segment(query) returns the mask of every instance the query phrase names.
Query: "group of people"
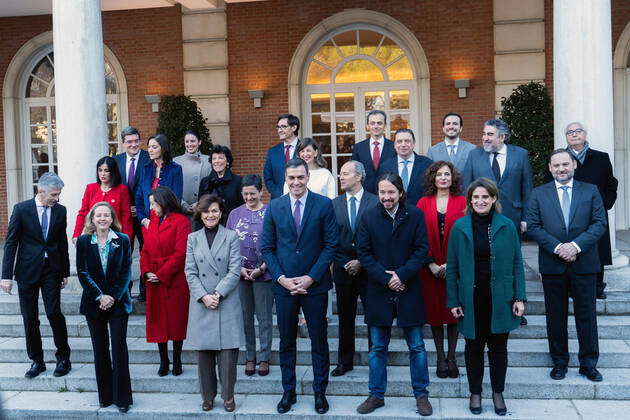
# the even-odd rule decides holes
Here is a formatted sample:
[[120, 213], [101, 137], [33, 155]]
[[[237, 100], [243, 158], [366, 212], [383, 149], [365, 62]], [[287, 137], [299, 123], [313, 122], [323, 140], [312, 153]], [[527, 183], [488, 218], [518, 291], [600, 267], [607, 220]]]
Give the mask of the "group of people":
[[[590, 149], [583, 124], [573, 123], [566, 128], [568, 148], [555, 150], [549, 159], [551, 182], [534, 189], [527, 151], [509, 143], [509, 130], [502, 120], [485, 121], [480, 148], [460, 138], [464, 119], [453, 112], [443, 117], [444, 140], [430, 148], [426, 156], [417, 154], [413, 130], [399, 129], [393, 141], [385, 138], [386, 113], [374, 110], [367, 115], [369, 138], [354, 145], [352, 159], [341, 166], [338, 176], [341, 196], [334, 175], [327, 169], [320, 145], [312, 138], [298, 139], [300, 119], [288, 113], [277, 118], [280, 143], [268, 150], [262, 179], [259, 175], [238, 176], [232, 172], [233, 156], [227, 146], [214, 145], [209, 156], [200, 153], [200, 140], [192, 131], [184, 134], [185, 155], [172, 158], [168, 139], [161, 133], [148, 139], [147, 152], [141, 149], [140, 133], [130, 126], [120, 133], [125, 153], [97, 161], [95, 183], [87, 185], [72, 240], [75, 245], [77, 273], [82, 286], [81, 313], [86, 316], [92, 340], [100, 406], [116, 404], [123, 413], [133, 404], [126, 341], [127, 320], [131, 309], [131, 257], [137, 237], [140, 250], [140, 301], [146, 301], [146, 340], [158, 344], [159, 376], [182, 374], [182, 345], [197, 352], [202, 411], [212, 411], [220, 380], [224, 409], [231, 413], [236, 407], [234, 396], [239, 348], [245, 346], [245, 375], [269, 375], [272, 337], [272, 308], [275, 302], [283, 394], [276, 411], [286, 413], [296, 401], [296, 360], [298, 332], [302, 324], [310, 339], [313, 370], [314, 409], [321, 415], [330, 409], [326, 396], [329, 375], [341, 376], [354, 368], [357, 303], [361, 298], [368, 328], [369, 362], [369, 396], [356, 410], [365, 415], [385, 405], [388, 349], [394, 319], [403, 332], [408, 347], [411, 382], [419, 415], [432, 415], [427, 357], [422, 331], [423, 324], [430, 324], [437, 355], [436, 377], [459, 377], [455, 354], [459, 333], [465, 337], [465, 362], [472, 414], [480, 414], [485, 349], [487, 345], [494, 411], [501, 416], [508, 412], [503, 397], [507, 367], [508, 333], [524, 323], [526, 295], [521, 245], [522, 233], [539, 243], [539, 259], [544, 288], [552, 379], [564, 379], [568, 364], [567, 326], [569, 290], [573, 298], [580, 350], [580, 373], [593, 381], [603, 380], [596, 368], [598, 354], [595, 298], [604, 297], [602, 268], [609, 260], [603, 240], [607, 227], [606, 211], [616, 199], [616, 183], [607, 154]], [[10, 294], [14, 277], [17, 282], [29, 357], [33, 362], [25, 377], [33, 378], [45, 370], [36, 302], [41, 291], [57, 349], [55, 376], [67, 375], [71, 367], [65, 320], [60, 308], [60, 292], [69, 277], [66, 208], [57, 203], [64, 183], [53, 172], [40, 176], [36, 198], [15, 205], [7, 232], [1, 287]], [[331, 372], [327, 331], [334, 283], [339, 319], [338, 361]], [[263, 203], [263, 180], [272, 201]], [[577, 180], [586, 178], [600, 183], [594, 185]], [[171, 364], [167, 342], [172, 341]]]

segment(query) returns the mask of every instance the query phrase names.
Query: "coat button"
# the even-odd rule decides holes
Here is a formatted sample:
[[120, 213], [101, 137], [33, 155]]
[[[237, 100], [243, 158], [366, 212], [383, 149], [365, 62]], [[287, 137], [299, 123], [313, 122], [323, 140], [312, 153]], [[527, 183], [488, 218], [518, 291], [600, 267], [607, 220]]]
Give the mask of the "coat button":
[[193, 179], [195, 181], [197, 181], [199, 179], [198, 176], [194, 176]]
[[205, 277], [207, 275], [203, 274], [202, 273], [202, 277]]
[[221, 258], [218, 258], [218, 261], [221, 261]]
[[219, 273], [217, 272], [213, 273], [216, 275], [214, 276], [219, 276]]

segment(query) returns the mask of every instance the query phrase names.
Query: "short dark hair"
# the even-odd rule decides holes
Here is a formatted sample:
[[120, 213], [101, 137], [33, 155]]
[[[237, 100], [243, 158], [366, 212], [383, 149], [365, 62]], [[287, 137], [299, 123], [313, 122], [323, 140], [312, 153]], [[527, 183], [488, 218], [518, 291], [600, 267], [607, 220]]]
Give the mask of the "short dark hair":
[[160, 145], [162, 153], [162, 159], [165, 165], [172, 162], [172, 157], [170, 144], [165, 134], [157, 134], [149, 138], [149, 140], [154, 140]]
[[104, 156], [97, 161], [96, 168], [96, 181], [100, 186], [101, 181], [98, 175], [98, 171], [99, 167], [105, 164], [110, 172], [111, 180], [111, 188], [115, 187], [121, 184], [122, 182], [121, 176], [119, 170], [118, 165], [115, 159], [109, 156]]
[[460, 127], [463, 127], [463, 119], [461, 115], [457, 113], [453, 112], [448, 112], [450, 113], [445, 114], [443, 118], [443, 121], [442, 126], [444, 126], [445, 122], [446, 119], [451, 116], [455, 116], [459, 118], [460, 123]]
[[372, 110], [368, 113], [366, 117], [366, 121], [369, 121], [370, 116], [377, 115], [382, 115], [386, 124], [387, 120], [387, 116], [385, 112], [381, 110], [375, 109], [377, 110]]
[[301, 166], [305, 168], [307, 175], [309, 174], [308, 164], [302, 159], [298, 158], [293, 158], [289, 160], [288, 160], [285, 165], [285, 173], [286, 175], [286, 170], [290, 168], [297, 168]]
[[287, 119], [287, 122], [289, 126], [296, 126], [296, 128], [294, 131], [294, 135], [297, 136], [299, 131], [300, 125], [300, 121], [298, 117], [292, 114], [283, 114], [278, 117], [277, 122], [277, 123], [282, 119]]
[[141, 137], [140, 134], [140, 133], [135, 127], [129, 126], [122, 130], [120, 136], [121, 136], [121, 140], [124, 142], [126, 136], [131, 135], [138, 135], [139, 139]]
[[151, 197], [152, 196], [154, 201], [161, 207], [164, 216], [171, 213], [178, 213], [183, 214], [183, 211], [179, 201], [173, 191], [169, 188], [165, 186], [157, 186], [153, 191], [149, 192], [148, 196]]
[[554, 150], [553, 150], [549, 156], [548, 164], [549, 163], [551, 163], [551, 158], [556, 155], [563, 153], [567, 153], [570, 157], [572, 160], [577, 161], [577, 159], [574, 155], [574, 154], [564, 148], [559, 148]]
[[243, 176], [241, 184], [241, 189], [245, 187], [252, 186], [253, 186], [259, 191], [263, 190], [262, 189], [262, 180], [260, 176], [256, 174], [249, 174], [251, 175], [247, 175]]
[[221, 212], [221, 217], [219, 223], [224, 225], [227, 218], [227, 208], [223, 199], [217, 195], [213, 194], [204, 194], [199, 200], [196, 207], [194, 212], [193, 219], [203, 227], [203, 222], [201, 218], [202, 213], [207, 211], [213, 203], [217, 203]]
[[227, 167], [231, 169], [233, 162], [233, 156], [231, 151], [229, 147], [222, 145], [217, 144], [212, 147], [212, 148], [210, 152], [210, 162], [212, 162], [212, 156], [215, 154], [222, 154], [226, 157], [227, 163]]
[[393, 184], [401, 194], [401, 197], [399, 201], [400, 204], [404, 204], [407, 196], [403, 186], [403, 182], [400, 176], [396, 173], [390, 172], [386, 172], [379, 176], [376, 183], [376, 191], [378, 195], [378, 185], [383, 181], [387, 181]]
[[396, 131], [394, 136], [395, 138], [401, 133], [408, 133], [412, 136], [412, 140], [413, 140], [415, 144], [415, 140], [416, 142], [415, 136], [412, 130], [408, 128], [401, 128]]
[[472, 195], [475, 189], [480, 187], [486, 189], [490, 196], [497, 199], [493, 205], [493, 209], [500, 214], [502, 210], [499, 200], [499, 190], [496, 183], [488, 178], [483, 177], [477, 179], [471, 183], [468, 187], [466, 195], [466, 207], [468, 212], [472, 212]]
[[305, 137], [300, 140], [296, 148], [295, 156], [298, 156], [301, 151], [307, 147], [310, 146], [318, 153], [315, 162], [320, 168], [326, 168], [327, 164], [325, 160], [322, 155], [322, 151], [320, 146], [317, 141], [310, 137]]
[[435, 183], [436, 176], [439, 169], [445, 166], [447, 166], [451, 172], [451, 177], [452, 183], [449, 192], [452, 195], [460, 195], [462, 188], [462, 179], [461, 175], [455, 166], [449, 161], [436, 161], [425, 171], [424, 180], [425, 192], [426, 196], [432, 196], [438, 193]]
[[200, 142], [201, 140], [198, 135], [194, 130], [187, 130], [184, 134], [182, 139], [183, 139], [188, 135], [192, 135], [196, 137]]

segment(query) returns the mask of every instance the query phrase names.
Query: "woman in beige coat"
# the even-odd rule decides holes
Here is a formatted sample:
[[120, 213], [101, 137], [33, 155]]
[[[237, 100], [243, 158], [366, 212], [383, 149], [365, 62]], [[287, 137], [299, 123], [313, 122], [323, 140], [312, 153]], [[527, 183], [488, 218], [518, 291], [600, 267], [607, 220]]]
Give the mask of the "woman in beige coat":
[[224, 228], [221, 224], [226, 214], [223, 200], [216, 196], [205, 195], [200, 199], [195, 212], [195, 219], [199, 224], [203, 224], [204, 228], [188, 236], [185, 270], [190, 292], [187, 347], [198, 351], [198, 370], [201, 394], [203, 399], [202, 410], [207, 411], [212, 410], [217, 390], [216, 364], [218, 364], [220, 381], [222, 386], [221, 393], [225, 410], [230, 412], [235, 410], [234, 389], [236, 378], [236, 367], [240, 346], [244, 345], [243, 319], [238, 287], [240, 276], [241, 257], [238, 237], [235, 232]]

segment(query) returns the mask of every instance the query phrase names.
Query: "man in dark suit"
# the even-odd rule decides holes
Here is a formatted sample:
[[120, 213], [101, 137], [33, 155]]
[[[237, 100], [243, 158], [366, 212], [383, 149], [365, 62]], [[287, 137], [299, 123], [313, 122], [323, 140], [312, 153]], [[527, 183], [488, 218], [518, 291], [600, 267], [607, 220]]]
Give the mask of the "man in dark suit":
[[544, 290], [549, 350], [554, 366], [549, 376], [559, 381], [565, 377], [569, 360], [567, 324], [568, 312], [568, 294], [570, 289], [573, 298], [574, 314], [579, 344], [578, 358], [580, 365], [579, 373], [592, 381], [602, 381], [602, 376], [595, 367], [599, 357], [595, 298], [596, 274], [600, 267], [597, 242], [606, 229], [605, 211], [599, 192], [594, 185], [578, 181], [573, 178], [577, 164], [573, 155], [563, 149], [557, 149], [551, 154], [549, 168], [555, 180], [534, 189], [527, 211], [528, 235], [539, 244], [539, 270], [542, 276]]
[[414, 152], [415, 142], [415, 136], [412, 130], [404, 128], [397, 130], [395, 135], [394, 146], [396, 153], [395, 157], [384, 162], [379, 169], [379, 176], [387, 172], [396, 173], [401, 177], [406, 194], [406, 201], [411, 205], [416, 205], [418, 201], [424, 194], [424, 176], [425, 172], [434, 161], [424, 156], [419, 155]]
[[54, 376], [58, 377], [66, 375], [71, 368], [66, 322], [60, 306], [60, 291], [66, 286], [69, 273], [68, 241], [66, 231], [67, 222], [66, 208], [58, 203], [60, 194], [64, 184], [56, 174], [49, 172], [39, 178], [36, 197], [16, 204], [11, 215], [5, 244], [1, 286], [2, 290], [10, 294], [14, 276], [17, 283], [21, 312], [23, 318], [28, 356], [33, 362], [25, 377], [34, 378], [46, 369], [39, 325], [38, 305], [39, 293], [41, 288], [46, 314], [53, 332], [54, 341], [57, 349], [56, 355], [57, 363]]
[[[121, 139], [125, 152], [114, 156], [118, 166], [122, 181], [129, 189], [131, 203], [134, 203], [137, 187], [139, 184], [140, 169], [144, 167], [150, 160], [148, 152], [140, 148], [141, 140], [139, 131], [133, 127], [127, 127], [121, 131]], [[131, 247], [133, 253], [135, 236], [138, 240], [139, 248], [141, 251], [143, 243], [142, 227], [136, 216], [136, 206], [132, 205], [131, 210], [133, 221], [133, 230], [134, 236], [129, 238]], [[139, 280], [140, 293], [138, 297], [139, 301], [144, 302], [146, 298], [145, 289], [143, 282]], [[129, 285], [130, 291], [132, 286], [132, 281]]]
[[475, 149], [475, 145], [464, 140], [459, 137], [463, 128], [463, 118], [458, 113], [449, 112], [444, 116], [442, 129], [444, 136], [444, 141], [438, 143], [429, 148], [427, 152], [427, 157], [434, 161], [451, 161], [461, 174], [464, 170], [467, 159], [470, 152]]
[[[612, 163], [607, 153], [590, 148], [587, 138], [587, 129], [579, 122], [574, 122], [567, 125], [565, 132], [567, 143], [566, 150], [572, 153], [578, 162], [574, 177], [576, 180], [590, 183], [596, 185], [600, 193], [606, 213], [607, 228], [598, 242], [598, 249], [601, 268], [597, 276], [596, 295], [598, 299], [606, 299], [604, 276], [604, 265], [612, 265], [612, 253], [607, 211], [614, 206], [617, 196], [618, 180], [614, 177]], [[551, 173], [546, 173], [546, 181], [552, 181]]]
[[326, 316], [328, 291], [332, 286], [329, 267], [333, 260], [337, 245], [337, 225], [331, 200], [308, 190], [309, 171], [306, 162], [300, 159], [290, 159], [286, 165], [286, 180], [290, 192], [270, 202], [264, 220], [261, 252], [272, 278], [272, 289], [276, 305], [280, 343], [279, 353], [284, 394], [277, 407], [278, 413], [286, 413], [296, 401], [296, 378], [295, 373], [298, 312], [302, 308], [307, 324], [310, 337], [313, 368], [313, 385], [316, 413], [325, 414], [329, 407], [325, 395], [328, 382], [328, 370], [330, 366]]
[[367, 116], [367, 126], [370, 137], [354, 145], [352, 155], [352, 160], [358, 161], [363, 164], [366, 172], [366, 176], [362, 186], [369, 192], [375, 195], [376, 189], [376, 182], [377, 174], [382, 163], [396, 156], [392, 141], [384, 137], [383, 133], [386, 127], [387, 119], [385, 112], [378, 110], [371, 110]]
[[377, 184], [379, 204], [363, 213], [358, 230], [358, 243], [357, 247], [360, 264], [364, 267], [368, 277], [366, 322], [368, 326], [371, 343], [369, 355], [369, 396], [356, 410], [361, 414], [367, 414], [383, 406], [387, 383], [387, 359], [393, 319], [397, 317], [397, 326], [403, 329], [409, 352], [409, 361], [412, 386], [418, 413], [424, 416], [432, 415], [432, 407], [428, 397], [429, 376], [426, 351], [422, 335], [422, 329], [425, 319], [422, 291], [419, 279], [420, 268], [429, 263], [427, 231], [423, 212], [411, 203], [407, 203], [401, 177], [393, 173], [385, 173], [379, 177]]
[[264, 177], [265, 185], [271, 196], [271, 200], [277, 198], [283, 195], [283, 189], [285, 181], [285, 165], [287, 161], [296, 157], [296, 152], [299, 141], [298, 136], [300, 124], [299, 118], [291, 114], [283, 114], [278, 117], [277, 122], [277, 131], [281, 142], [268, 150], [263, 173]]
[[337, 298], [337, 304], [339, 319], [339, 330], [338, 363], [331, 373], [332, 376], [342, 376], [348, 371], [353, 370], [355, 347], [355, 324], [358, 296], [365, 309], [367, 280], [366, 273], [359, 262], [356, 249], [356, 233], [360, 218], [367, 209], [377, 206], [378, 200], [376, 196], [364, 190], [362, 183], [365, 176], [365, 170], [362, 163], [357, 161], [349, 161], [342, 166], [339, 176], [341, 188], [345, 193], [335, 198], [333, 203], [339, 234], [339, 241], [333, 264], [333, 277]]

